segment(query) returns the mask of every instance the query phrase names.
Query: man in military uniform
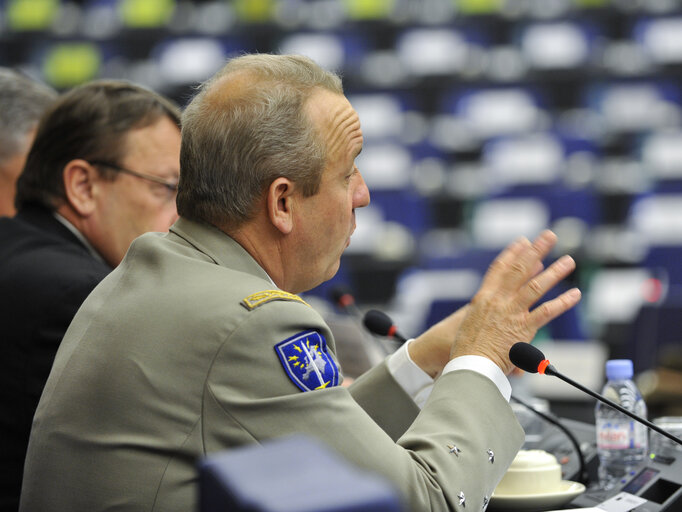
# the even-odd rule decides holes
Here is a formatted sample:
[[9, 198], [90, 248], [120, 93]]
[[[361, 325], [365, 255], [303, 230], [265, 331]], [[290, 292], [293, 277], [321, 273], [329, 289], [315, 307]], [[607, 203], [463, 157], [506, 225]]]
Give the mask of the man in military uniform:
[[[541, 263], [556, 241], [551, 231], [542, 234], [532, 243], [522, 238], [497, 257], [472, 302], [403, 347], [346, 389], [334, 353], [334, 337], [321, 316], [296, 295], [334, 276], [355, 227], [355, 210], [370, 203], [368, 190], [354, 162], [363, 145], [359, 118], [343, 94], [339, 78], [300, 56], [253, 55], [236, 58], [205, 84], [184, 112], [177, 221], [168, 235], [148, 234], [135, 240], [122, 264], [89, 296], [66, 333], [35, 417], [26, 465], [21, 511], [145, 510], [186, 511], [196, 506], [196, 460], [208, 453], [295, 433], [318, 437], [357, 466], [383, 474], [397, 486], [411, 511], [482, 510], [522, 442], [524, 435], [508, 404], [509, 346], [520, 340], [530, 341], [537, 329], [578, 302], [580, 294], [574, 289], [530, 311], [532, 305], [575, 267], [570, 257], [564, 257], [543, 271]], [[421, 411], [412, 398], [433, 387]], [[310, 455], [301, 453], [302, 460], [291, 460], [292, 472]]]

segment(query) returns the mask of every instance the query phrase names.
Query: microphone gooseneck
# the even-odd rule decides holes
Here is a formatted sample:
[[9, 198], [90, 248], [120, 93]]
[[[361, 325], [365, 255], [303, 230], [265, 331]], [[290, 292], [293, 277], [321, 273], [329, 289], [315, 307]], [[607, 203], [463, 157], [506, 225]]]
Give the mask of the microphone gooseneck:
[[578, 479], [580, 483], [587, 484], [589, 479], [586, 469], [586, 465], [584, 455], [575, 436], [557, 419], [536, 409], [531, 405], [514, 395], [511, 395], [511, 399], [520, 404], [546, 421], [557, 427], [564, 433], [571, 443], [578, 458], [579, 465], [578, 474]]
[[372, 333], [378, 335], [388, 337], [403, 343], [408, 340], [398, 332], [396, 326], [388, 315], [378, 310], [372, 309], [365, 314], [363, 321], [364, 326]]
[[[682, 440], [673, 435], [645, 419], [640, 417], [616, 403], [591, 390], [567, 377], [556, 370], [549, 362], [541, 351], [528, 343], [520, 342], [512, 346], [509, 353], [510, 360], [513, 364], [521, 369], [530, 373], [535, 373], [539, 372], [548, 375], [555, 376], [574, 387], [648, 427], [650, 429], [670, 439], [676, 443], [682, 446]], [[541, 372], [539, 367], [543, 367]]]

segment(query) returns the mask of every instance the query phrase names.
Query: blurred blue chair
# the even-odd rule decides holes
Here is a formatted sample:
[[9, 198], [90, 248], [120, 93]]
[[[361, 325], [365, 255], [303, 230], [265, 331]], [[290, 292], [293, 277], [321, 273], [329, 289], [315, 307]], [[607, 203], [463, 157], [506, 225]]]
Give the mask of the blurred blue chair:
[[468, 303], [478, 288], [482, 277], [482, 272], [474, 268], [459, 268], [435, 269], [411, 268], [402, 273], [397, 280], [396, 293], [391, 303], [390, 309], [392, 318], [401, 331], [408, 336], [416, 336], [451, 313]]
[[163, 85], [179, 85], [196, 84], [207, 79], [223, 66], [229, 56], [235, 55], [248, 49], [248, 44], [245, 40], [236, 38], [188, 37], [164, 38], [152, 48], [151, 58], [157, 63]]
[[682, 339], [679, 334], [680, 318], [682, 318], [682, 297], [678, 296], [665, 298], [659, 301], [647, 302], [643, 304], [636, 317], [631, 330], [631, 336], [628, 342], [629, 356], [633, 361], [637, 373], [652, 369], [665, 364], [665, 357], [671, 352], [682, 353]]
[[549, 115], [546, 110], [544, 96], [538, 88], [519, 86], [488, 86], [490, 87], [473, 88], [445, 92], [441, 99], [439, 108], [441, 115], [453, 117], [459, 127], [473, 142], [484, 141], [500, 136], [535, 132], [545, 129], [549, 122]]
[[482, 157], [489, 189], [503, 191], [525, 186], [543, 188], [562, 181], [565, 164], [565, 154], [563, 146], [559, 138], [550, 133], [544, 132], [498, 137], [489, 141], [483, 146]]
[[409, 112], [414, 112], [416, 108], [414, 96], [408, 94], [383, 91], [369, 92], [357, 92], [349, 91], [346, 96], [358, 114], [362, 124], [363, 137], [366, 142], [388, 141], [399, 142], [405, 134], [407, 120], [405, 115]]
[[322, 67], [336, 72], [354, 74], [362, 63], [362, 59], [372, 47], [371, 41], [366, 34], [350, 30], [325, 32], [309, 31], [289, 32], [281, 38], [278, 44], [278, 52], [284, 54], [299, 54], [307, 56], [315, 61]]
[[579, 23], [569, 20], [559, 20], [550, 22], [537, 22], [521, 26], [515, 38], [523, 56], [530, 67], [539, 70], [564, 70], [577, 69], [588, 64], [590, 57], [598, 32], [593, 24]]
[[677, 126], [681, 111], [680, 106], [680, 92], [677, 84], [662, 79], [654, 81], [640, 80], [636, 81], [618, 80], [602, 83], [598, 83], [587, 86], [584, 92], [584, 100], [585, 106], [594, 112], [600, 119], [606, 134], [642, 133], [672, 126]]
[[548, 132], [499, 137], [491, 140], [484, 145], [482, 157], [489, 190], [488, 197], [493, 199], [529, 197], [542, 200], [549, 211], [550, 223], [566, 217], [578, 218], [588, 226], [594, 226], [600, 222], [600, 214], [599, 199], [594, 189], [569, 175], [570, 169], [569, 160], [572, 152], [587, 152], [592, 154], [593, 150], [584, 144], [577, 144]]
[[643, 259], [640, 264], [662, 278], [666, 279], [668, 283], [677, 285], [682, 284], [682, 223], [682, 194], [650, 194], [637, 199], [632, 205], [628, 218], [628, 225], [644, 242], [647, 249]]
[[526, 199], [542, 203], [548, 212], [547, 227], [562, 219], [569, 218], [579, 219], [588, 230], [600, 223], [602, 217], [599, 195], [591, 188], [574, 189], [558, 184], [544, 187], [521, 187], [490, 195], [488, 199], [505, 200], [513, 199], [520, 200]]
[[682, 130], [675, 128], [675, 129], [655, 131], [642, 136], [638, 142], [637, 152], [644, 171], [651, 184], [651, 188], [654, 193], [682, 193]]
[[408, 74], [417, 77], [440, 76], [450, 76], [457, 74], [466, 68], [469, 49], [469, 42], [461, 31], [450, 28], [409, 28], [397, 36], [395, 43], [397, 57]]
[[471, 231], [474, 244], [478, 247], [485, 249], [500, 250], [512, 241], [520, 236], [525, 236], [530, 239], [534, 238], [544, 229], [549, 228], [550, 218], [550, 209], [542, 199], [535, 197], [504, 197], [502, 198], [487, 198], [478, 202], [474, 209], [471, 222]]
[[682, 17], [678, 16], [670, 16], [666, 17], [648, 18], [641, 19], [635, 23], [632, 33], [632, 38], [641, 49], [644, 54], [653, 62], [659, 65], [673, 65], [682, 63]]
[[320, 442], [304, 436], [295, 436], [265, 442], [261, 445], [246, 446], [207, 456], [199, 465], [199, 512], [206, 512], [343, 512], [405, 512], [393, 487], [382, 478], [353, 466]]
[[418, 236], [425, 231], [431, 226], [431, 218], [429, 210], [428, 200], [408, 189], [381, 189], [373, 188], [371, 192], [371, 200], [373, 207], [381, 209], [383, 216], [384, 222], [396, 222], [408, 228], [414, 236]]

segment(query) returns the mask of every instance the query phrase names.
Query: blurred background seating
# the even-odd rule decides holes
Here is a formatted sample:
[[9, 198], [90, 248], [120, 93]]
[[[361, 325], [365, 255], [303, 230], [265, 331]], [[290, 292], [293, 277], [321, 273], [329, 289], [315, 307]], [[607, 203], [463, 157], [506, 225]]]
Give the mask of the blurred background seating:
[[675, 322], [682, 299], [682, 1], [671, 0], [0, 0], [0, 64], [17, 68], [62, 90], [95, 78], [123, 78], [142, 83], [185, 104], [198, 83], [215, 72], [228, 57], [247, 51], [303, 53], [343, 75], [347, 95], [361, 116], [366, 145], [357, 162], [372, 192], [372, 205], [357, 212], [358, 226], [335, 279], [307, 293], [310, 298], [327, 301], [330, 288], [341, 283], [351, 286], [360, 309], [387, 309], [405, 332], [413, 336], [468, 300], [493, 257], [507, 242], [520, 235], [532, 237], [548, 226], [560, 235], [560, 243], [552, 257], [568, 251], [577, 261], [577, 270], [564, 286], [580, 285], [586, 297], [577, 309], [540, 332], [539, 339], [556, 342], [594, 342], [605, 348], [604, 357], [632, 357], [639, 372], [658, 369], [682, 344]]

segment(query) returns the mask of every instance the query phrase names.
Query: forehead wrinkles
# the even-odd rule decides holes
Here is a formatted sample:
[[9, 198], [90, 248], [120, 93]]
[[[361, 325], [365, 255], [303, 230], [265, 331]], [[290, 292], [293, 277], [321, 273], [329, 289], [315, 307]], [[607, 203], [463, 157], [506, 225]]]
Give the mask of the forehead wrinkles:
[[306, 105], [306, 109], [312, 121], [323, 138], [328, 156], [333, 159], [342, 156], [354, 156], [353, 152], [358, 152], [362, 145], [362, 135], [359, 117], [344, 95], [318, 88], [309, 99]]
[[359, 117], [347, 102], [344, 104], [340, 104], [339, 107], [332, 112], [332, 129], [329, 136], [328, 145], [330, 152], [339, 153], [352, 152], [356, 150], [356, 146], [362, 146], [362, 135]]
[[332, 130], [330, 134], [329, 149], [335, 152], [353, 151], [356, 145], [362, 145], [362, 132], [360, 129], [360, 119], [357, 114], [349, 104], [347, 104], [339, 107], [336, 111], [332, 113]]

